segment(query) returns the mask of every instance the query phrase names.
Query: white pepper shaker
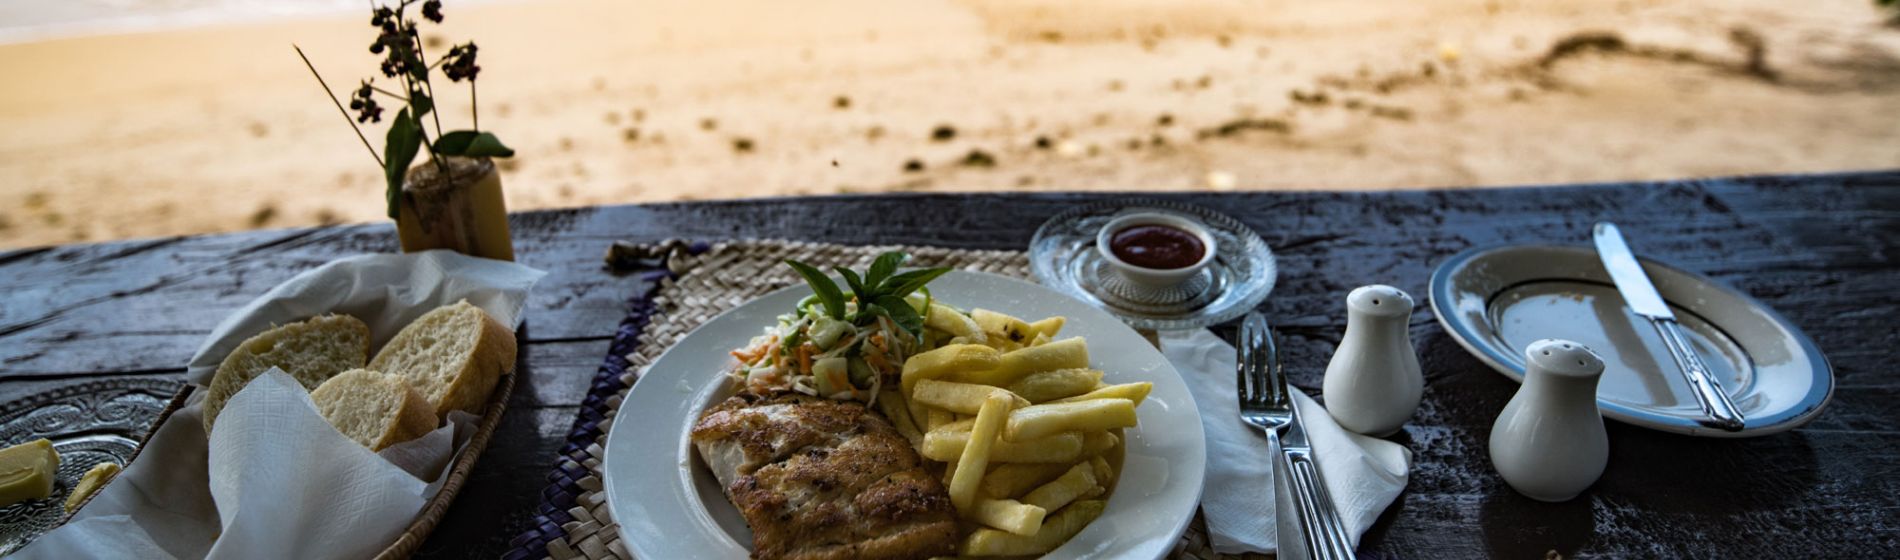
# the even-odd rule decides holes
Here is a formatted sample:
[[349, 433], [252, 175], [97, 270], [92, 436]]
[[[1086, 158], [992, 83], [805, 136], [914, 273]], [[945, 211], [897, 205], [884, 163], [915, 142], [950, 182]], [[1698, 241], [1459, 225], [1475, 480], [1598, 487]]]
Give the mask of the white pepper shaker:
[[1488, 443], [1493, 466], [1511, 487], [1528, 497], [1545, 502], [1561, 502], [1574, 498], [1600, 477], [1608, 460], [1608, 443], [1604, 423], [1597, 405], [1596, 390], [1604, 365], [1600, 357], [1583, 345], [1566, 340], [1546, 339], [1532, 343], [1527, 350], [1527, 366], [1522, 385], [1496, 420]]
[[1417, 357], [1409, 337], [1409, 319], [1415, 304], [1408, 294], [1391, 286], [1371, 285], [1354, 289], [1347, 298], [1348, 318], [1346, 331], [1325, 372], [1323, 386], [1326, 408], [1342, 427], [1361, 434], [1384, 436], [1397, 432], [1416, 410], [1421, 400], [1424, 381]]

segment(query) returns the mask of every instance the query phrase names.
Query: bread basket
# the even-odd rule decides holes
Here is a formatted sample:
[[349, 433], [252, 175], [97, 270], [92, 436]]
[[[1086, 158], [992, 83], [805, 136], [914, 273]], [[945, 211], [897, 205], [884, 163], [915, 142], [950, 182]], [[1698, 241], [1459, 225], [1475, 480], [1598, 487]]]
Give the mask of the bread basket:
[[[501, 376], [485, 407], [484, 412], [475, 425], [475, 431], [465, 445], [453, 459], [438, 492], [429, 498], [420, 514], [396, 540], [375, 556], [376, 560], [391, 560], [408, 558], [421, 546], [447, 511], [499, 425], [512, 391], [517, 376], [511, 371]], [[140, 452], [162, 425], [170, 419], [173, 413], [185, 406], [190, 396], [198, 387], [186, 382], [173, 397], [141, 440], [139, 447]], [[62, 525], [94, 497], [89, 496], [61, 520]], [[138, 454], [135, 450], [131, 460], [136, 461]]]

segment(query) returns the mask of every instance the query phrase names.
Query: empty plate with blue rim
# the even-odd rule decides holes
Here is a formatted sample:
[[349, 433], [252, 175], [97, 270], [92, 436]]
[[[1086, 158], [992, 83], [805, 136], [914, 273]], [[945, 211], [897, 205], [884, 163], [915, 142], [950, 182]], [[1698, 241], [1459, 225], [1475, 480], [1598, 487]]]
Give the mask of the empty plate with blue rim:
[[[1058, 215], [1045, 222], [1036, 232], [1028, 249], [1033, 271], [1041, 284], [1114, 314], [1135, 329], [1166, 330], [1200, 328], [1234, 319], [1263, 301], [1274, 287], [1277, 271], [1274, 256], [1264, 241], [1247, 225], [1231, 217], [1201, 207], [1158, 200], [1128, 199], [1084, 206]], [[1098, 249], [1098, 236], [1110, 223], [1120, 218], [1144, 214], [1184, 219], [1199, 225], [1212, 238], [1214, 258], [1190, 277], [1169, 289], [1148, 287], [1123, 277]]]
[[1607, 362], [1597, 393], [1600, 410], [1607, 418], [1664, 431], [1705, 437], [1751, 437], [1791, 430], [1815, 418], [1831, 398], [1834, 383], [1830, 367], [1813, 342], [1790, 322], [1755, 299], [1702, 276], [1648, 259], [1639, 259], [1644, 271], [1677, 318], [1696, 352], [1748, 421], [1745, 430], [1730, 432], [1701, 425], [1704, 414], [1660, 337], [1644, 317], [1631, 312], [1592, 247], [1510, 246], [1469, 250], [1451, 257], [1434, 271], [1430, 287], [1431, 309], [1452, 337], [1486, 364], [1520, 383], [1524, 374], [1523, 349], [1537, 339], [1554, 338], [1578, 341], [1596, 351]]

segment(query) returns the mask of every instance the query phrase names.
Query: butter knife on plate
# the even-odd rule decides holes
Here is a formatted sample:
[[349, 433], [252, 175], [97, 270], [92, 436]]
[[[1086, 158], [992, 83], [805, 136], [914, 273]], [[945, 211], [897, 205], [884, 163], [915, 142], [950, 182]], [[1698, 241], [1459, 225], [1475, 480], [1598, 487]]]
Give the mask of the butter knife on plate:
[[1741, 431], [1745, 426], [1745, 418], [1694, 350], [1669, 307], [1652, 284], [1615, 224], [1601, 221], [1595, 225], [1593, 235], [1599, 256], [1619, 292], [1631, 310], [1647, 319], [1656, 330], [1689, 386], [1705, 417], [1698, 421], [1703, 425], [1731, 432]]

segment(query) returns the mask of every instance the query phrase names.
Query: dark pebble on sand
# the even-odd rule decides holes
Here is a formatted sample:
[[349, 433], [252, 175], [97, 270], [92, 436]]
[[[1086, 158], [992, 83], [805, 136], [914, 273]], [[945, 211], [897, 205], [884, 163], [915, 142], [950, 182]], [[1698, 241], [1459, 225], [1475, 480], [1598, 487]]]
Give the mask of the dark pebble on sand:
[[840, 95], [835, 98], [833, 104], [834, 108], [842, 110], [850, 108], [851, 104], [851, 100], [849, 97]]
[[275, 218], [278, 212], [276, 206], [267, 204], [257, 209], [250, 217], [250, 225], [255, 228], [268, 224], [271, 220]]
[[702, 130], [711, 131], [717, 129], [717, 121], [712, 118], [703, 118], [700, 122], [700, 126]]
[[628, 142], [634, 142], [639, 140], [641, 133], [639, 129], [635, 128], [628, 128], [623, 131], [623, 139]]
[[1170, 114], [1164, 113], [1157, 117], [1156, 124], [1163, 127], [1170, 126], [1174, 123], [1174, 117]]
[[1330, 99], [1327, 93], [1323, 91], [1317, 90], [1310, 93], [1295, 89], [1296, 90], [1289, 90], [1289, 98], [1293, 101], [1297, 103], [1313, 105], [1324, 105], [1329, 103]]
[[1228, 137], [1252, 130], [1257, 130], [1284, 134], [1291, 132], [1291, 127], [1287, 122], [1276, 119], [1255, 119], [1241, 118], [1224, 123], [1217, 127], [1198, 131], [1197, 138], [1204, 139], [1215, 137]]
[[1390, 118], [1396, 120], [1408, 121], [1412, 119], [1413, 115], [1412, 110], [1402, 107], [1376, 106], [1371, 107], [1370, 114], [1376, 117]]
[[994, 156], [980, 149], [974, 149], [966, 155], [962, 162], [963, 165], [973, 167], [993, 167], [997, 164]]
[[937, 126], [931, 133], [932, 140], [940, 142], [947, 141], [954, 139], [957, 133], [955, 128], [946, 124]]
[[1038, 136], [1035, 140], [1034, 146], [1038, 149], [1047, 150], [1053, 148], [1053, 142], [1048, 136]]
[[922, 161], [917, 159], [909, 159], [903, 166], [903, 171], [909, 173], [920, 172], [924, 170], [924, 165]]
[[743, 153], [748, 153], [753, 151], [755, 147], [754, 142], [752, 139], [742, 137], [733, 139], [733, 148], [736, 152]]

